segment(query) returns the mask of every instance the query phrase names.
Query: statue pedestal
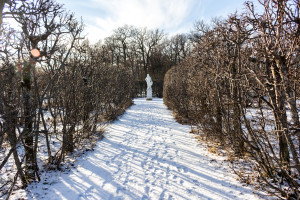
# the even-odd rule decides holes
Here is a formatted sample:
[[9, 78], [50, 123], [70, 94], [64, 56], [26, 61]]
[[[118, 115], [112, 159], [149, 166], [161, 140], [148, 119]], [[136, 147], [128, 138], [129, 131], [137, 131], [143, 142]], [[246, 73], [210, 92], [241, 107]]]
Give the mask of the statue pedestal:
[[147, 89], [147, 99], [145, 100], [152, 100], [152, 87], [151, 89]]

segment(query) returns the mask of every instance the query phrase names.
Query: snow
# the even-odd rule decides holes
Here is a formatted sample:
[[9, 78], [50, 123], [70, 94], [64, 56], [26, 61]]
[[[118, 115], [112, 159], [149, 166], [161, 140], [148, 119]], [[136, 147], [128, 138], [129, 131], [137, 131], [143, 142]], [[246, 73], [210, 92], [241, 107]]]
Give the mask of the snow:
[[98, 142], [94, 150], [81, 157], [71, 169], [61, 172], [50, 171], [42, 173], [41, 182], [32, 184], [25, 190], [16, 191], [10, 198], [15, 199], [19, 198], [32, 199], [103, 199], [219, 199], [262, 199], [254, 193], [254, 189], [239, 182], [225, 161], [226, 158], [209, 153], [205, 146], [195, 139], [195, 135], [191, 134], [189, 126], [178, 124], [173, 118], [171, 113], [163, 103], [162, 99], [154, 99], [148, 102], [143, 98], [134, 100], [134, 105], [127, 110], [123, 116], [108, 127], [103, 140]]

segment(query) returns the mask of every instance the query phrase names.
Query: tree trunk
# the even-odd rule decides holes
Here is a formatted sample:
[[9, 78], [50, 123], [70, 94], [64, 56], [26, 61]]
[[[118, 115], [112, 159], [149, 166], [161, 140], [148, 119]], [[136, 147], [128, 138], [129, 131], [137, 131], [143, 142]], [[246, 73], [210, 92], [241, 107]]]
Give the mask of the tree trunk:
[[231, 88], [232, 106], [234, 107], [232, 108], [233, 114], [233, 136], [232, 140], [234, 144], [233, 146], [236, 153], [240, 155], [244, 152], [244, 143], [242, 137], [241, 118], [240, 120], [241, 114], [239, 105], [240, 97], [239, 99], [240, 93], [240, 88], [237, 82], [236, 76], [238, 71], [237, 67], [235, 63], [236, 62], [235, 60], [231, 67], [231, 84], [230, 82]]
[[283, 82], [284, 91], [285, 93], [285, 97], [287, 101], [291, 114], [292, 120], [295, 127], [300, 127], [299, 115], [298, 114], [296, 103], [295, 93], [292, 89], [288, 73], [288, 71], [284, 57], [282, 57], [278, 60], [276, 60], [276, 64], [278, 69], [279, 69], [280, 75]]
[[83, 131], [84, 135], [88, 137], [89, 139], [89, 130], [90, 122], [89, 117], [91, 104], [90, 106], [91, 101], [90, 103], [89, 91], [87, 79], [86, 78], [82, 81], [84, 81], [84, 94], [83, 101], [84, 99], [83, 106]]
[[66, 126], [64, 126], [63, 131], [63, 146], [64, 152], [68, 153], [72, 153], [74, 151], [73, 136], [73, 132], [75, 128], [75, 125], [71, 125], [71, 128], [70, 126], [68, 130]]
[[17, 144], [16, 128], [17, 122], [17, 111], [12, 110], [8, 108], [7, 110], [6, 108], [6, 113], [7, 113], [5, 118], [8, 138], [8, 139], [10, 143], [12, 149], [13, 147], [13, 155], [17, 169], [21, 179], [23, 188], [27, 187], [27, 182], [22, 168], [22, 164], [19, 158], [18, 153], [16, 148]]
[[[296, 103], [295, 93], [292, 89], [290, 81], [288, 76], [288, 72], [284, 56], [280, 58], [282, 59], [276, 61], [277, 66], [280, 71], [281, 78], [283, 82], [283, 85], [285, 97], [289, 106], [293, 123], [295, 127], [300, 128], [299, 118]], [[295, 146], [292, 141], [292, 139], [290, 135], [287, 122], [285, 122], [285, 117], [284, 119], [283, 118], [285, 124], [286, 123], [285, 135], [285, 139], [286, 139], [293, 157], [294, 162], [295, 162], [297, 167], [296, 168], [300, 174], [300, 165], [299, 160]]]
[[30, 71], [32, 67], [31, 63], [24, 63], [23, 72], [24, 70], [22, 86], [23, 86], [23, 94], [24, 116], [24, 137], [25, 159], [25, 174], [27, 179], [30, 180], [35, 180], [35, 167], [37, 166], [35, 163], [35, 159], [33, 141], [34, 141], [32, 128], [33, 122], [31, 98], [31, 71]]
[[4, 141], [4, 140], [5, 136], [4, 138], [5, 134], [3, 129], [3, 125], [0, 121], [0, 151], [2, 149], [2, 145]]
[[288, 145], [285, 135], [284, 131], [288, 130], [287, 118], [285, 106], [285, 97], [284, 92], [280, 83], [282, 82], [279, 74], [279, 70], [278, 69], [274, 63], [272, 63], [271, 66], [271, 70], [273, 77], [274, 88], [275, 96], [275, 102], [273, 110], [275, 119], [275, 131], [277, 132], [278, 140], [279, 140], [280, 160], [287, 165], [288, 165], [290, 161]]

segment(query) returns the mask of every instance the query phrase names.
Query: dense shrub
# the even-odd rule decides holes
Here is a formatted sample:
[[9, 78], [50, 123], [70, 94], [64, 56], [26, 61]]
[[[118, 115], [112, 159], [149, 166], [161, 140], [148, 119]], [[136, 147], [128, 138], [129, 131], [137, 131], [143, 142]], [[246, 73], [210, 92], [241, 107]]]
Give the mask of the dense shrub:
[[256, 183], [261, 181], [271, 188], [270, 192], [283, 198], [298, 199], [300, 194], [300, 184], [299, 180], [300, 172], [299, 157], [300, 153], [299, 122], [299, 106], [296, 105], [297, 85], [299, 81], [297, 77], [299, 50], [295, 43], [299, 43], [297, 16], [299, 12], [299, 5], [292, 1], [265, 1], [260, 4], [265, 8], [263, 14], [258, 14], [251, 3], [246, 3], [247, 11], [241, 15], [234, 14], [225, 20], [215, 20], [211, 26], [199, 22], [192, 37], [196, 46], [192, 54], [179, 64], [171, 68], [165, 75], [164, 90], [164, 102], [172, 110], [179, 121], [193, 125], [202, 131], [202, 136], [208, 140], [224, 147], [234, 153], [238, 157], [250, 156], [253, 162], [253, 173], [242, 177], [250, 183], [251, 176]]

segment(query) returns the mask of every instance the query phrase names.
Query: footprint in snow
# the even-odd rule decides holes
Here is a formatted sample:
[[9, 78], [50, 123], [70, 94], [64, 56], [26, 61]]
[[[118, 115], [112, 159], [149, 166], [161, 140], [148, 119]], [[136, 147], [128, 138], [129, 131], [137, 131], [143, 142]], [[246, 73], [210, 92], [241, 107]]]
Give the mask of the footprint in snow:
[[177, 166], [177, 170], [180, 172], [182, 172], [187, 173], [188, 171], [188, 169], [187, 168], [183, 166], [179, 166], [178, 168]]
[[198, 186], [200, 185], [199, 181], [197, 180], [193, 180], [193, 183]]

